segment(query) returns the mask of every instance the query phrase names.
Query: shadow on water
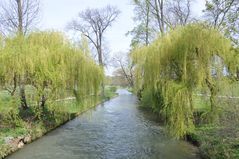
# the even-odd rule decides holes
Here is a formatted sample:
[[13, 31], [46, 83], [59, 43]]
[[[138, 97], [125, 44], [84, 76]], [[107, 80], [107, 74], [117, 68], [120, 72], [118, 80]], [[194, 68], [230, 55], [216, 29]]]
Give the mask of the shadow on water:
[[193, 146], [183, 141], [178, 141], [168, 138], [165, 134], [164, 128], [158, 124], [154, 117], [153, 117], [148, 113], [138, 108], [136, 97], [126, 90], [118, 90], [119, 97], [104, 103], [104, 106], [100, 106], [93, 110], [88, 111], [74, 120], [59, 128], [14, 154], [8, 157], [8, 159], [80, 159], [115, 159], [113, 158], [122, 159], [128, 158], [131, 159], [178, 159], [197, 159], [197, 149]]

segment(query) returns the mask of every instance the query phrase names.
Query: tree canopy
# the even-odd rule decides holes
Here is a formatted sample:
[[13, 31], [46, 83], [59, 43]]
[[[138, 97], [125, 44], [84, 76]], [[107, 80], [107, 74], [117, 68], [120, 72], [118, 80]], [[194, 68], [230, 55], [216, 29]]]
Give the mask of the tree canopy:
[[86, 55], [85, 50], [79, 48], [73, 47], [69, 41], [61, 33], [55, 32], [35, 32], [37, 33], [32, 33], [25, 37], [20, 35], [15, 37], [11, 37], [4, 40], [1, 44], [2, 48], [0, 50], [0, 83], [2, 88], [10, 92], [13, 96], [17, 96], [16, 94], [18, 87], [23, 84], [32, 87], [35, 93], [28, 99], [28, 104], [32, 104], [32, 101], [37, 101], [38, 105], [44, 106], [47, 100], [52, 101], [63, 97], [60, 95], [68, 90], [74, 93], [77, 99], [84, 100], [85, 95], [96, 95], [98, 91], [98, 88], [103, 79], [103, 71], [90, 57]]
[[215, 97], [218, 91], [217, 81], [227, 75], [223, 71], [226, 66], [228, 72], [230, 72], [233, 77], [235, 74], [234, 69], [230, 70], [230, 66], [233, 60], [235, 53], [232, 48], [230, 41], [225, 38], [217, 31], [213, 29], [210, 29], [202, 24], [193, 24], [183, 27], [179, 27], [153, 42], [150, 46], [136, 49], [132, 53], [132, 57], [136, 65], [136, 89], [142, 96], [142, 101], [146, 103], [148, 106], [152, 107], [154, 111], [159, 113], [166, 118], [165, 120], [172, 135], [178, 137], [182, 137], [194, 128], [193, 110], [194, 108], [193, 97], [195, 90], [202, 88], [207, 89], [210, 94], [210, 116], [216, 114]]

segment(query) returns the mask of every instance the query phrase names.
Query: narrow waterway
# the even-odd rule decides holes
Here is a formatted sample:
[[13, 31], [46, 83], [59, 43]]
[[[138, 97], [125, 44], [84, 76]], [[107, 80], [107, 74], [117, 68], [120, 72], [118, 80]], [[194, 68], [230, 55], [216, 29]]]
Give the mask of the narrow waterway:
[[176, 141], [167, 137], [162, 127], [157, 123], [152, 115], [145, 112], [139, 109], [138, 106], [136, 97], [125, 90], [119, 90], [119, 97], [107, 102], [93, 110], [88, 111], [74, 120], [59, 128], [40, 139], [26, 146], [21, 150], [8, 157], [8, 159], [127, 159], [197, 159], [197, 149], [193, 146], [183, 141]]

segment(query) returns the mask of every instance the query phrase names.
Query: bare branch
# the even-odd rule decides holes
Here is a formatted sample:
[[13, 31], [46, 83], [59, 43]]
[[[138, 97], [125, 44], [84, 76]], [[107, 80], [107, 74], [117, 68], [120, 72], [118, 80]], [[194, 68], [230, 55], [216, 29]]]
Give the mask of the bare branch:
[[167, 16], [167, 20], [166, 20], [170, 26], [175, 27], [178, 25], [185, 25], [191, 22], [192, 20], [191, 15], [192, 17], [191, 8], [193, 0], [175, 0], [173, 1], [168, 2], [167, 7], [168, 14]]
[[25, 34], [31, 29], [35, 26], [38, 21], [38, 18], [40, 10], [39, 0], [10, 0], [7, 2], [2, 2], [0, 5], [0, 26], [1, 32], [4, 32], [4, 34], [15, 33], [20, 32], [21, 34]]
[[74, 20], [70, 23], [68, 25], [68, 29], [73, 30], [79, 32], [83, 35], [88, 38], [91, 43], [93, 44], [97, 51], [99, 64], [103, 66], [104, 64], [103, 60], [104, 54], [102, 50], [102, 43], [104, 35], [104, 33], [112, 24], [116, 19], [118, 16], [120, 12], [116, 7], [108, 6], [107, 7], [100, 9], [87, 9], [79, 14], [78, 19]]

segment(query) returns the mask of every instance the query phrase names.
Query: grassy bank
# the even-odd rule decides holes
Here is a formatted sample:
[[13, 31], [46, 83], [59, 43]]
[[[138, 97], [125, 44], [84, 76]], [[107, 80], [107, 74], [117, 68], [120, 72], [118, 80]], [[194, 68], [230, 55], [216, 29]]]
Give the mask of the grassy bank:
[[[194, 132], [188, 136], [190, 141], [196, 144], [199, 148], [202, 158], [209, 159], [239, 159], [239, 113], [238, 115], [239, 109], [239, 99], [220, 99], [218, 102], [218, 109], [219, 115], [216, 122], [213, 124], [206, 124], [206, 121], [199, 121]], [[200, 105], [200, 110], [202, 110], [204, 106]], [[204, 115], [202, 112], [201, 114], [202, 120]]]
[[[194, 118], [195, 128], [191, 132], [187, 134], [185, 138], [190, 142], [199, 148], [200, 154], [203, 159], [239, 159], [239, 96], [239, 83], [233, 83], [229, 84], [224, 82], [220, 82], [220, 90], [218, 93], [216, 100], [216, 106], [215, 121], [212, 123], [209, 122], [210, 104], [209, 99], [208, 92], [203, 92], [198, 90], [194, 92], [193, 98], [194, 112]], [[149, 105], [153, 99], [144, 97], [145, 98], [141, 102], [142, 107], [151, 108]]]
[[[0, 158], [3, 158], [27, 144], [41, 137], [45, 134], [79, 115], [84, 112], [94, 107], [98, 104], [114, 97], [117, 95], [116, 88], [112, 87], [106, 87], [105, 92], [105, 98], [103, 99], [100, 97], [96, 98], [92, 96], [86, 98], [88, 99], [83, 103], [77, 103], [76, 100], [70, 98], [65, 100], [60, 100], [56, 102], [49, 103], [43, 110], [34, 110], [33, 108], [29, 108], [29, 110], [22, 112], [16, 107], [11, 106], [2, 108], [0, 112], [8, 112], [9, 115], [3, 115], [0, 113], [1, 122], [0, 123]], [[6, 104], [10, 102], [7, 94], [3, 92], [0, 97], [6, 101]]]
[[190, 141], [192, 141], [198, 145], [196, 146], [199, 146], [200, 155], [201, 155], [203, 159], [238, 159], [239, 157], [239, 140], [238, 135], [239, 129], [237, 128], [239, 127], [230, 129], [224, 127], [212, 126], [208, 126], [210, 125], [206, 126], [198, 127], [194, 133], [190, 135]]
[[200, 153], [202, 157], [206, 159], [238, 159], [239, 157], [239, 108], [239, 92], [238, 93], [239, 87], [238, 83], [227, 84], [227, 86], [221, 82], [219, 87], [222, 87], [217, 99], [217, 114], [215, 122], [212, 124], [208, 124], [207, 118], [208, 106], [208, 97], [198, 96], [194, 96], [195, 113], [193, 114], [197, 115], [196, 128], [192, 133], [188, 135], [188, 139], [199, 147]]

